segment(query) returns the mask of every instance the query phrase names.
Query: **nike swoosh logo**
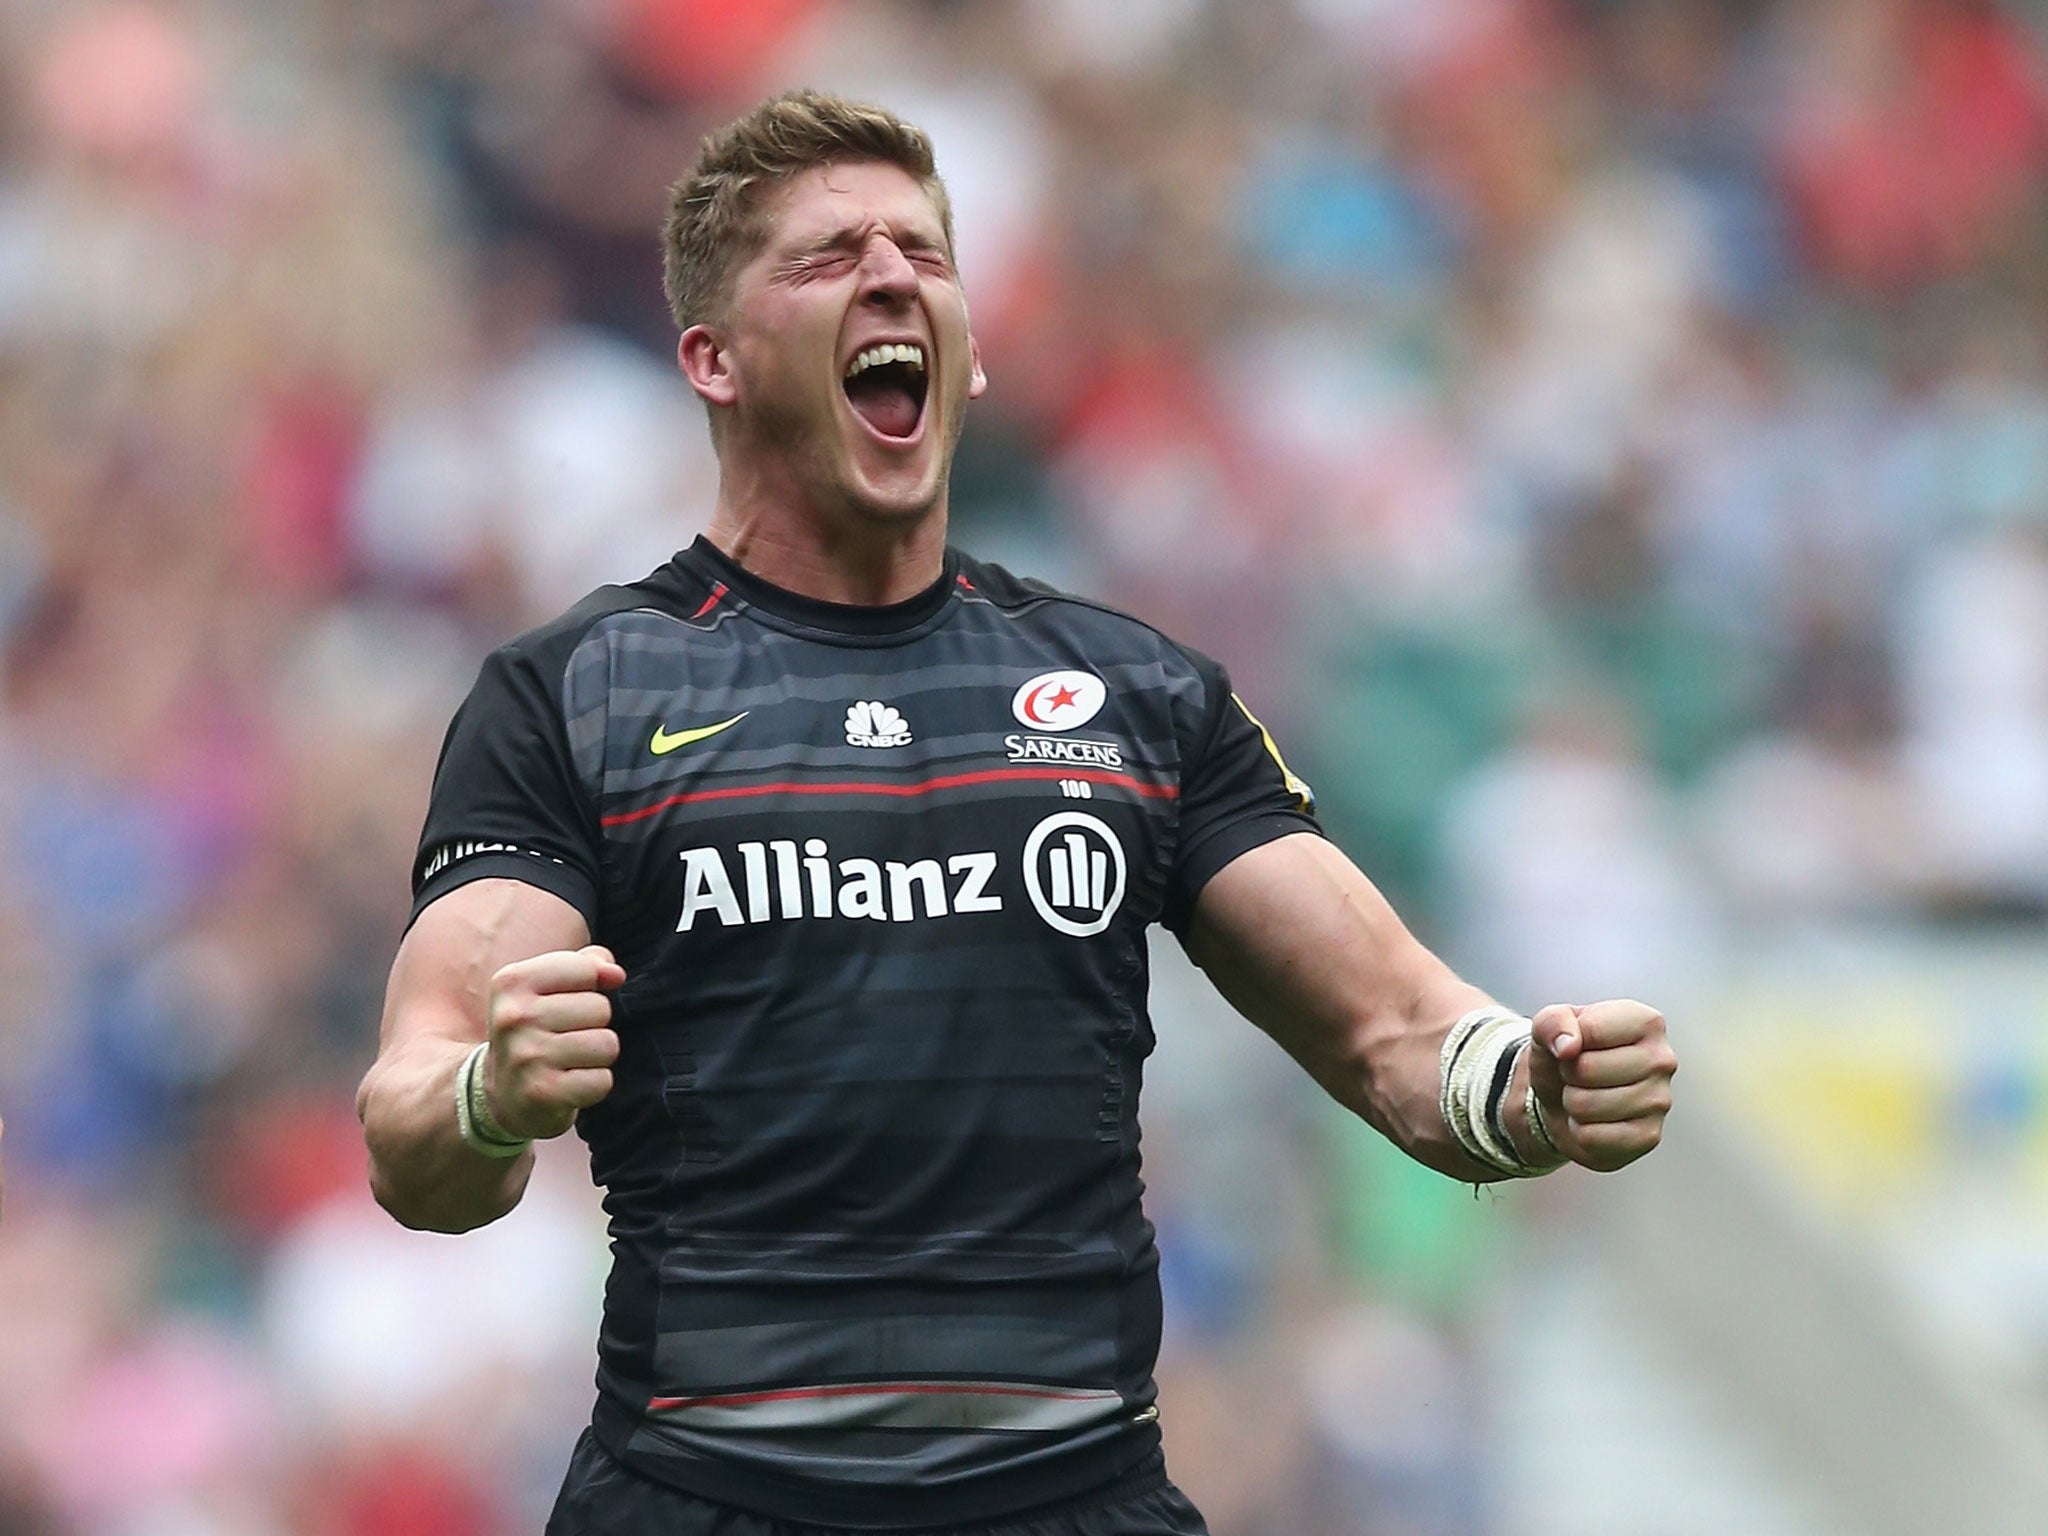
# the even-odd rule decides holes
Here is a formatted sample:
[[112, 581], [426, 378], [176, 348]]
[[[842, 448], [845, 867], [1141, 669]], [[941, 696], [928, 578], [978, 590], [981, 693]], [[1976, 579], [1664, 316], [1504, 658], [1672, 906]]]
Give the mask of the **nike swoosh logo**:
[[749, 712], [743, 712], [727, 720], [716, 724], [670, 733], [658, 725], [650, 741], [650, 751], [656, 755], [664, 755], [675, 750], [719, 733], [735, 725], [745, 718]]

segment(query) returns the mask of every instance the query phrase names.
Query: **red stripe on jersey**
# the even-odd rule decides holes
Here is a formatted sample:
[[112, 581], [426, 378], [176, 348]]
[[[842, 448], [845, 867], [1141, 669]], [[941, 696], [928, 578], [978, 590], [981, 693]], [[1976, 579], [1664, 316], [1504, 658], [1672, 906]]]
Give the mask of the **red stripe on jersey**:
[[715, 1406], [744, 1406], [760, 1403], [860, 1395], [914, 1395], [993, 1396], [1055, 1400], [1089, 1400], [1114, 1395], [1089, 1389], [1036, 1388], [986, 1384], [945, 1382], [845, 1383], [843, 1384], [694, 1397], [656, 1397], [649, 1400], [648, 1410], [656, 1411]]
[[727, 593], [728, 587], [723, 583], [719, 583], [714, 586], [709, 595], [697, 611], [690, 616], [693, 621], [702, 617], [711, 611]]
[[1178, 795], [1178, 785], [1140, 783], [1117, 774], [1098, 770], [1019, 767], [948, 775], [913, 783], [863, 782], [787, 782], [705, 789], [674, 795], [647, 807], [602, 818], [601, 825], [608, 828], [636, 822], [676, 806], [727, 799], [748, 798], [780, 794], [801, 795], [875, 795], [895, 797], [913, 797], [940, 790], [1004, 781], [1045, 781], [1076, 780], [1128, 788], [1144, 798], [1175, 799]]

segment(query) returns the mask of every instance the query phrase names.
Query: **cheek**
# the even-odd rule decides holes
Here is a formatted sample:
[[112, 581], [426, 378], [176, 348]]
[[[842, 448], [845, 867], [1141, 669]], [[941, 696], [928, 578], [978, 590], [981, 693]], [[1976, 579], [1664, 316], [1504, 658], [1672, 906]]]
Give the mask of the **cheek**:
[[946, 305], [933, 304], [930, 309], [934, 331], [939, 337], [949, 359], [955, 363], [954, 371], [964, 377], [972, 367], [968, 319], [964, 306], [956, 299]]
[[829, 358], [829, 351], [820, 354], [817, 345], [802, 335], [784, 332], [766, 334], [751, 359], [750, 378], [757, 396], [764, 399], [790, 403], [815, 397], [823, 400], [829, 366], [820, 366], [819, 355]]
[[763, 307], [756, 320], [757, 337], [753, 352], [757, 368], [789, 377], [818, 373], [820, 358], [829, 360], [834, 354], [838, 332], [838, 315], [827, 307], [787, 302]]

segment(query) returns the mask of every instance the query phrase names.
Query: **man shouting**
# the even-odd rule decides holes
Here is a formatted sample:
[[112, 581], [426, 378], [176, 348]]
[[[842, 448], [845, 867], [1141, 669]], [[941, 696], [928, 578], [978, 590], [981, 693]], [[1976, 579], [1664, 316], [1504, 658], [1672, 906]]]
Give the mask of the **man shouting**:
[[521, 1198], [534, 1141], [577, 1128], [606, 1192], [614, 1247], [592, 1425], [575, 1451], [550, 1532], [802, 1536], [853, 1529], [1118, 1536], [1206, 1530], [1164, 1471], [1152, 1373], [1161, 1330], [1157, 1256], [1139, 1198], [1138, 1088], [1149, 1049], [1146, 929], [1163, 922], [1241, 1012], [1276, 1038], [1331, 1094], [1428, 1166], [1468, 1182], [1629, 1163], [1658, 1143], [1675, 1063], [1658, 1013], [1632, 1001], [1544, 1007], [1531, 1022], [1459, 979], [1421, 945], [1313, 820], [1311, 796], [1215, 663], [1130, 616], [978, 562], [946, 545], [948, 474], [967, 408], [986, 382], [955, 265], [950, 207], [925, 134], [882, 110], [807, 91], [775, 98], [713, 136], [674, 195], [664, 254], [682, 372], [707, 406], [722, 479], [709, 533], [639, 583], [605, 589], [491, 656], [448, 733], [414, 874], [415, 910], [390, 978], [381, 1052], [359, 1093], [378, 1198], [404, 1224], [456, 1232], [499, 1218]]

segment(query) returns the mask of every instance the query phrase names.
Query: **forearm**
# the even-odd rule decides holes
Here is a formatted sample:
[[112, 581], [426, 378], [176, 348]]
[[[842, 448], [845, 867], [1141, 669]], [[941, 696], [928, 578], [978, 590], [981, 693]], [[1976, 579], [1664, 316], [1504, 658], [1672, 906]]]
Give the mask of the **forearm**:
[[484, 1225], [506, 1214], [522, 1196], [533, 1165], [532, 1149], [502, 1160], [485, 1156], [462, 1140], [455, 1108], [455, 1077], [472, 1043], [438, 1035], [419, 1037], [373, 1066], [358, 1092], [358, 1107], [369, 1149], [371, 1190], [381, 1206], [406, 1227], [454, 1233]]
[[[1358, 1000], [1339, 993], [1294, 997], [1292, 1010], [1283, 1010], [1279, 999], [1233, 998], [1260, 1010], [1255, 1014], [1333, 1099], [1362, 1118], [1418, 1162], [1465, 1183], [1491, 1182], [1507, 1176], [1499, 1169], [1471, 1157], [1444, 1119], [1441, 1058], [1446, 1037], [1455, 1023], [1474, 1009], [1496, 1006], [1487, 994], [1463, 980], [1405, 934], [1389, 945], [1398, 952], [1388, 957], [1405, 984]], [[1528, 1085], [1528, 1066], [1518, 1061], [1504, 1101], [1510, 1139], [1519, 1154], [1535, 1162], [1522, 1104]], [[1303, 1002], [1320, 1003], [1326, 1016], [1303, 1016]]]
[[[1459, 1018], [1492, 1000], [1462, 979], [1411, 935], [1378, 893], [1332, 845], [1300, 836], [1255, 849], [1217, 875], [1205, 893], [1190, 935], [1190, 952], [1233, 1005], [1273, 1037], [1341, 1104], [1361, 1116], [1421, 1163], [1464, 1182], [1491, 1181], [1504, 1174], [1469, 1155], [1443, 1118], [1441, 1055], [1446, 1036]], [[1541, 1163], [1524, 1115], [1527, 1062], [1519, 1064], [1504, 1102], [1507, 1133], [1517, 1155]]]
[[[1443, 1106], [1443, 1049], [1452, 1025], [1476, 1008], [1499, 1008], [1489, 997], [1445, 971], [1444, 983], [1430, 1000], [1410, 1013], [1360, 1026], [1360, 1045], [1343, 1078], [1323, 1086], [1421, 1163], [1464, 1183], [1494, 1182], [1515, 1176], [1470, 1155], [1446, 1121]], [[1556, 1159], [1529, 1123], [1526, 1106], [1531, 1079], [1527, 1049], [1520, 1052], [1500, 1100], [1500, 1119], [1513, 1154], [1525, 1164], [1539, 1169]]]
[[1491, 1000], [1446, 971], [1436, 985], [1402, 1003], [1339, 1025], [1334, 1034], [1351, 1046], [1329, 1072], [1310, 1070], [1330, 1096], [1372, 1124], [1411, 1157], [1438, 1171], [1469, 1183], [1498, 1176], [1469, 1157], [1444, 1121], [1440, 1105], [1440, 1053], [1446, 1035], [1456, 1019]]

